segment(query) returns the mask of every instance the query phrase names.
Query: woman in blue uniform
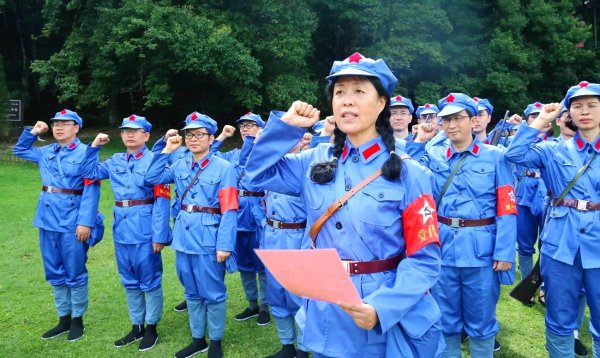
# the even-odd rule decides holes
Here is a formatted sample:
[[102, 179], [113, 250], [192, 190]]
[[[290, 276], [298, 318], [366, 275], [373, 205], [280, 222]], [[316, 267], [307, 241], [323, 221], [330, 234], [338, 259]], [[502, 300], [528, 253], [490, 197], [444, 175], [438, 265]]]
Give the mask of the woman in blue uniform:
[[[508, 160], [520, 165], [539, 169], [553, 197], [541, 236], [541, 272], [546, 290], [546, 347], [551, 357], [574, 357], [574, 339], [573, 332], [577, 327], [579, 296], [583, 287], [590, 310], [590, 330], [593, 340], [593, 352], [595, 357], [600, 355], [600, 259], [600, 242], [597, 237], [600, 230], [600, 161], [596, 158], [600, 150], [600, 85], [584, 81], [569, 89], [563, 102], [577, 128], [575, 137], [562, 141], [534, 141], [541, 131], [559, 115], [562, 106], [557, 103], [545, 104], [537, 118], [528, 125], [521, 125], [513, 141], [505, 154]], [[570, 183], [575, 183], [570, 190], [566, 191]]]
[[390, 124], [389, 100], [397, 81], [383, 60], [373, 60], [356, 53], [345, 60], [335, 62], [328, 77], [328, 92], [336, 123], [334, 144], [323, 144], [298, 154], [287, 154], [319, 117], [319, 111], [307, 103], [296, 101], [287, 112], [273, 112], [246, 165], [246, 173], [257, 186], [280, 193], [300, 197], [307, 209], [307, 227], [311, 227], [333, 202], [380, 169], [383, 174], [371, 181], [327, 220], [314, 241], [315, 248], [335, 248], [342, 259], [363, 302], [355, 305], [342, 302], [338, 305], [307, 299], [302, 309], [306, 314], [302, 344], [317, 357], [434, 357], [443, 345], [440, 324], [440, 310], [428, 290], [436, 284], [440, 270], [440, 254], [435, 207], [431, 194], [431, 177], [428, 171], [401, 153], [394, 153], [395, 142]]

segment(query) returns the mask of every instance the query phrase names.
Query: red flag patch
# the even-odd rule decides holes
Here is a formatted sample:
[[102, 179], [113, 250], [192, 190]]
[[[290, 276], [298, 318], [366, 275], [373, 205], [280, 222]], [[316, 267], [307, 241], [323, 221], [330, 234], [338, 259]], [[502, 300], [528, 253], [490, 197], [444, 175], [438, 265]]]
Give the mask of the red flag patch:
[[510, 185], [505, 185], [497, 188], [497, 216], [512, 214], [517, 214], [516, 202], [514, 188]]
[[158, 184], [154, 186], [154, 198], [157, 199], [158, 197], [162, 197], [168, 200], [172, 199], [171, 198], [170, 184]]
[[402, 214], [404, 235], [406, 243], [406, 250], [407, 256], [410, 256], [429, 243], [435, 243], [440, 245], [437, 221], [437, 214], [435, 202], [432, 196], [428, 194], [425, 194], [420, 196], [411, 203], [407, 207]]
[[84, 179], [84, 186], [86, 186], [96, 183], [100, 186], [101, 184], [101, 180], [93, 180], [85, 178]]

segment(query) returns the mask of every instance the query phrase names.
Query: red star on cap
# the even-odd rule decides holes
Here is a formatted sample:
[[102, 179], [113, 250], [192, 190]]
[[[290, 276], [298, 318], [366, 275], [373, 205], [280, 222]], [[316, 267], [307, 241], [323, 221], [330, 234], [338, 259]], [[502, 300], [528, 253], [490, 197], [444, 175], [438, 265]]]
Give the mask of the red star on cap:
[[582, 81], [579, 83], [579, 87], [581, 88], [588, 87], [589, 83], [588, 81]]
[[402, 96], [399, 95], [395, 97], [395, 100], [400, 101], [402, 100]]
[[473, 97], [473, 100], [476, 102], [480, 101], [479, 100], [479, 98], [477, 97]]
[[64, 109], [59, 113], [62, 115], [66, 115], [67, 114], [67, 110], [65, 109]]
[[351, 63], [359, 63], [361, 59], [365, 58], [360, 54], [361, 53], [356, 52], [355, 53], [348, 57], [348, 62]]
[[425, 108], [430, 108], [431, 106], [428, 102], [426, 105], [425, 103]]
[[450, 94], [446, 97], [447, 101], [447, 102], [451, 103], [454, 102], [455, 98], [456, 97], [451, 94]]
[[198, 117], [195, 111], [193, 114], [192, 112], [191, 119], [193, 121], [195, 121]]
[[535, 106], [536, 108], [540, 108], [542, 106], [541, 103], [537, 102], [536, 101]]
[[246, 113], [245, 116], [248, 116], [252, 114], [250, 111]]
[[135, 121], [135, 115], [132, 115], [128, 117], [129, 121]]

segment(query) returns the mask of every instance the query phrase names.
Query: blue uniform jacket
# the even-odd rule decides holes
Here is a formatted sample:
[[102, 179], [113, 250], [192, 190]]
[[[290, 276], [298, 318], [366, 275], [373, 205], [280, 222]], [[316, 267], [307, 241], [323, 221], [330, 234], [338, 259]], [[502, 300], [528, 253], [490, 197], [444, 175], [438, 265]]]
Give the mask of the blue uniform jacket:
[[[146, 183], [144, 179], [146, 172], [154, 154], [145, 147], [135, 154], [123, 153], [117, 153], [105, 161], [99, 162], [100, 147], [95, 148], [87, 147], [83, 168], [83, 172], [86, 177], [92, 179], [110, 179], [115, 200], [134, 200], [155, 199], [155, 203], [128, 207], [114, 206], [113, 238], [115, 242], [123, 244], [137, 244], [149, 242], [168, 244], [171, 240], [171, 230], [169, 224], [169, 216], [170, 198], [164, 197], [168, 188], [162, 188]], [[164, 196], [159, 195], [163, 190]]]
[[[438, 214], [447, 218], [478, 219], [495, 217], [495, 224], [484, 226], [454, 228], [444, 224], [439, 224], [443, 265], [455, 267], [478, 267], [491, 266], [494, 260], [514, 262], [516, 247], [516, 205], [513, 186], [513, 176], [509, 164], [505, 159], [501, 150], [496, 147], [478, 143], [474, 141], [466, 151], [467, 158], [453, 179], [444, 196], [439, 203]], [[433, 173], [435, 178], [434, 195], [437, 201], [446, 181], [460, 157], [449, 142], [431, 147], [421, 160]]]
[[75, 232], [76, 225], [84, 225], [92, 228], [95, 226], [100, 194], [100, 183], [85, 180], [82, 171], [82, 163], [84, 159], [87, 146], [77, 138], [70, 143], [62, 147], [56, 143], [40, 147], [31, 147], [39, 136], [31, 134], [30, 129], [25, 129], [19, 138], [13, 150], [14, 155], [22, 159], [37, 163], [40, 171], [42, 186], [52, 186], [65, 189], [83, 190], [83, 195], [41, 192], [39, 198], [33, 225], [42, 229], [59, 232]]
[[[506, 153], [508, 160], [520, 165], [540, 169], [544, 180], [554, 197], [558, 197], [583, 165], [591, 156], [593, 152], [600, 153], [600, 137], [592, 143], [588, 143], [577, 133], [574, 138], [564, 141], [544, 141], [534, 144], [534, 139], [539, 132], [535, 129], [522, 124]], [[544, 243], [541, 248], [542, 253], [558, 261], [572, 265], [577, 252], [580, 251], [583, 269], [600, 268], [600, 211], [582, 211], [568, 207], [560, 206], [551, 208], [541, 235], [541, 239]], [[565, 197], [568, 199], [576, 199], [600, 202], [600, 158], [597, 158]]]
[[233, 168], [227, 161], [209, 154], [198, 163], [194, 161], [192, 155], [187, 155], [172, 164], [168, 165], [170, 154], [158, 154], [153, 157], [145, 177], [146, 182], [153, 184], [162, 184], [175, 183], [176, 190], [180, 197], [196, 174], [198, 170], [204, 170], [181, 203], [185, 204], [216, 208], [220, 208], [222, 214], [217, 214], [201, 212], [188, 212], [181, 209], [176, 217], [173, 233], [172, 249], [189, 254], [214, 254], [217, 250], [230, 252], [234, 250], [237, 225], [237, 193], [235, 187], [235, 176]]
[[[331, 356], [347, 356], [358, 351], [368, 344], [385, 342], [387, 333], [398, 334], [401, 330], [414, 339], [422, 336], [442, 315], [428, 291], [437, 281], [440, 271], [440, 250], [437, 241], [437, 228], [434, 217], [434, 212], [425, 199], [431, 191], [431, 174], [412, 160], [403, 160], [401, 179], [390, 181], [382, 177], [377, 178], [357, 194], [325, 223], [316, 241], [316, 248], [335, 248], [342, 259], [365, 261], [388, 258], [401, 254], [410, 253], [400, 263], [397, 269], [380, 273], [350, 276], [352, 281], [363, 300], [376, 308], [380, 322], [373, 331], [364, 330], [355, 325], [351, 318], [336, 305], [310, 300], [305, 302], [306, 320], [303, 344], [309, 349]], [[265, 189], [292, 196], [299, 196], [307, 210], [307, 228], [311, 226], [315, 221], [335, 200], [376, 170], [380, 168], [389, 155], [380, 136], [356, 149], [348, 144], [338, 163], [335, 180], [326, 184], [317, 184], [310, 179], [310, 169], [313, 164], [332, 160], [332, 144], [323, 144], [298, 154], [288, 154], [307, 130], [291, 126], [280, 120], [284, 112], [273, 112], [246, 165], [246, 173], [254, 184]], [[420, 238], [422, 245], [413, 246]], [[407, 241], [407, 235], [414, 239]]]
[[[517, 178], [516, 195], [518, 205], [529, 207], [534, 214], [538, 215], [544, 213], [547, 194], [547, 189], [545, 184], [541, 177], [540, 169], [535, 168], [531, 168], [519, 165], [515, 165], [515, 177]], [[536, 143], [546, 140], [556, 141], [557, 139], [553, 138], [541, 139], [543, 138], [535, 136], [534, 141]], [[534, 178], [526, 175], [527, 172], [533, 173], [539, 177]]]

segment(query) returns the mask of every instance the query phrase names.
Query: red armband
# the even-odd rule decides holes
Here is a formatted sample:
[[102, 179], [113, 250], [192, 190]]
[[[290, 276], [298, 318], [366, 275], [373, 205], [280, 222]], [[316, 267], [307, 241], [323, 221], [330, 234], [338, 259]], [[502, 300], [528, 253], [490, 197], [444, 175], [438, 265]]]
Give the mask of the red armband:
[[517, 209], [514, 188], [510, 185], [504, 185], [497, 188], [497, 216], [501, 216], [511, 214], [517, 214]]
[[437, 213], [434, 199], [431, 195], [425, 194], [420, 196], [406, 207], [402, 214], [404, 236], [406, 244], [406, 250], [407, 256], [410, 256], [429, 243], [435, 243], [440, 245], [439, 238], [437, 218]]
[[170, 184], [158, 184], [153, 186], [153, 190], [154, 188], [154, 199], [157, 199], [158, 197], [162, 197], [168, 200], [172, 199], [171, 198]]
[[93, 180], [85, 178], [84, 179], [84, 186], [86, 186], [96, 183], [100, 186], [101, 184], [101, 180]]
[[238, 190], [234, 187], [227, 187], [219, 190], [219, 201], [221, 212], [222, 214], [229, 210], [238, 210], [239, 203], [238, 200]]

